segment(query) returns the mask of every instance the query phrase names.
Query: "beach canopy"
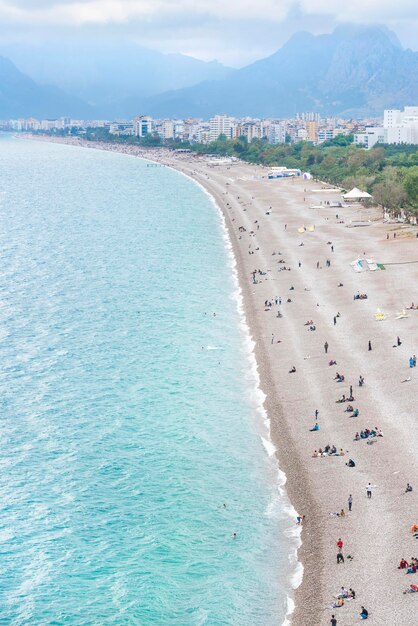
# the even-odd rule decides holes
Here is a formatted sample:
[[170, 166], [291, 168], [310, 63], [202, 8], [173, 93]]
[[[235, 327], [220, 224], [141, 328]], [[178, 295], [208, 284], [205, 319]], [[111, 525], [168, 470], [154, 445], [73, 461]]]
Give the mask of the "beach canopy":
[[357, 188], [353, 188], [351, 191], [346, 194], [342, 195], [344, 199], [362, 199], [369, 198], [373, 197], [368, 193], [361, 190]]

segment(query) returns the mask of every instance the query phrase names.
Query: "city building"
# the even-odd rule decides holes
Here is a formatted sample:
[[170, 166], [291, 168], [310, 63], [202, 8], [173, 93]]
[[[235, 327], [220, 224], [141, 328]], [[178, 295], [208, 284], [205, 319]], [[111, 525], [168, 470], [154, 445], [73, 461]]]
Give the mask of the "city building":
[[370, 148], [377, 143], [392, 144], [402, 144], [413, 145], [418, 144], [418, 106], [406, 106], [403, 111], [396, 109], [389, 109], [384, 111], [383, 126], [367, 127], [364, 133], [358, 133], [354, 135], [354, 143], [358, 145], [362, 145], [367, 148]]
[[319, 124], [319, 122], [315, 120], [316, 121], [312, 120], [313, 121], [307, 121], [305, 127], [306, 133], [306, 137], [308, 141], [316, 143]]
[[268, 136], [267, 134], [268, 142], [273, 145], [284, 144], [286, 141], [286, 127], [284, 121], [279, 123], [271, 123], [268, 128]]
[[148, 135], [151, 135], [153, 130], [152, 125], [152, 118], [149, 116], [139, 116], [134, 118], [133, 123], [133, 134], [138, 137], [142, 138]]
[[216, 115], [209, 120], [210, 128], [210, 141], [214, 141], [218, 139], [220, 135], [225, 135], [228, 139], [232, 138], [232, 132], [234, 123], [233, 119], [224, 114], [222, 115]]

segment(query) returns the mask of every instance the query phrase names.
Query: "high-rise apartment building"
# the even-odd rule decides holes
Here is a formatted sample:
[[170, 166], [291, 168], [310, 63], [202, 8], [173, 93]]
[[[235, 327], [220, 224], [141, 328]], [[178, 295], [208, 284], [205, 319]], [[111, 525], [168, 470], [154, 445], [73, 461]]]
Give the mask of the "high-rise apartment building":
[[232, 136], [232, 131], [234, 123], [233, 119], [225, 115], [216, 115], [209, 120], [210, 128], [210, 140], [214, 141], [218, 139], [220, 135], [225, 135], [229, 140]]
[[306, 124], [307, 139], [308, 141], [316, 143], [317, 141], [317, 136], [319, 124], [318, 121], [307, 121]]

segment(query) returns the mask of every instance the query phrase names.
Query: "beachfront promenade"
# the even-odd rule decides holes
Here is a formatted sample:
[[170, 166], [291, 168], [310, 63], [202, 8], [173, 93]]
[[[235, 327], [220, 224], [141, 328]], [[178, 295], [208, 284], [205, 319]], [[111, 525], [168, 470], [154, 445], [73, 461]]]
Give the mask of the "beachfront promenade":
[[[244, 164], [214, 167], [190, 155], [174, 156], [162, 150], [145, 154], [192, 176], [213, 195], [225, 216], [237, 261], [248, 321], [256, 346], [256, 355], [279, 462], [288, 477], [287, 491], [298, 512], [306, 517], [302, 532], [303, 545], [299, 552], [305, 571], [303, 583], [295, 595], [296, 609], [291, 623], [301, 626], [327, 625], [335, 613], [339, 626], [359, 623], [362, 605], [367, 608], [372, 625], [415, 625], [418, 612], [418, 593], [402, 594], [413, 583], [418, 584], [418, 573], [409, 575], [397, 568], [401, 559], [418, 556], [418, 541], [411, 532], [411, 526], [418, 521], [418, 432], [416, 410], [418, 371], [408, 360], [418, 353], [418, 310], [406, 309], [418, 301], [418, 263], [405, 263], [418, 260], [418, 241], [413, 228], [381, 223], [379, 212], [357, 206], [335, 209], [324, 203], [341, 197], [323, 190], [317, 182], [299, 180], [266, 180], [264, 168]], [[359, 257], [385, 264], [386, 270], [355, 272], [350, 264]], [[341, 607], [330, 609], [342, 588], [355, 590], [355, 599], [346, 599]], [[349, 221], [370, 220], [369, 227], [347, 228]], [[335, 447], [338, 454], [318, 454], [328, 447]], [[383, 436], [359, 436], [367, 429]], [[366, 299], [353, 299], [357, 293], [368, 294]], [[405, 494], [407, 482], [414, 490]], [[352, 494], [352, 511], [347, 503]], [[356, 466], [346, 465], [351, 458]], [[342, 550], [336, 545], [341, 537]]]

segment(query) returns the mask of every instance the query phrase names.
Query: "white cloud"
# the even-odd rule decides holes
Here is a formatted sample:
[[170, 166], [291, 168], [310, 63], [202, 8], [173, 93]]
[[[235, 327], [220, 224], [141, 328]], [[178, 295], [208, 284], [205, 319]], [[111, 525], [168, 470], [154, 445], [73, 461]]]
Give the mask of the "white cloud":
[[355, 22], [359, 23], [376, 22], [380, 23], [395, 19], [410, 17], [418, 20], [418, 7], [417, 0], [398, 0], [395, 2], [392, 0], [349, 0], [345, 1], [339, 0], [300, 0], [299, 5], [302, 11], [306, 14], [311, 15], [316, 14], [329, 15], [341, 22]]
[[336, 24], [344, 22], [365, 23], [383, 23], [395, 31], [403, 43], [417, 49], [416, 30], [418, 26], [418, 0], [295, 0], [0, 0], [0, 39], [5, 40], [30, 38], [43, 40], [63, 36], [71, 37], [74, 31], [92, 41], [95, 37], [128, 38], [142, 45], [168, 52], [185, 52], [203, 59], [218, 58], [224, 62], [239, 65], [269, 54], [278, 48], [296, 31], [309, 30], [315, 33], [330, 32]]
[[205, 18], [215, 18], [219, 20], [237, 19], [243, 21], [261, 18], [277, 21], [285, 19], [295, 0], [243, 0], [228, 2], [223, 0], [85, 0], [58, 2], [51, 0], [43, 0], [33, 2], [26, 0], [9, 1], [5, 0], [0, 0], [0, 15], [12, 21], [23, 21], [73, 24], [125, 22], [131, 19], [159, 19], [163, 16], [174, 16], [195, 14]]

